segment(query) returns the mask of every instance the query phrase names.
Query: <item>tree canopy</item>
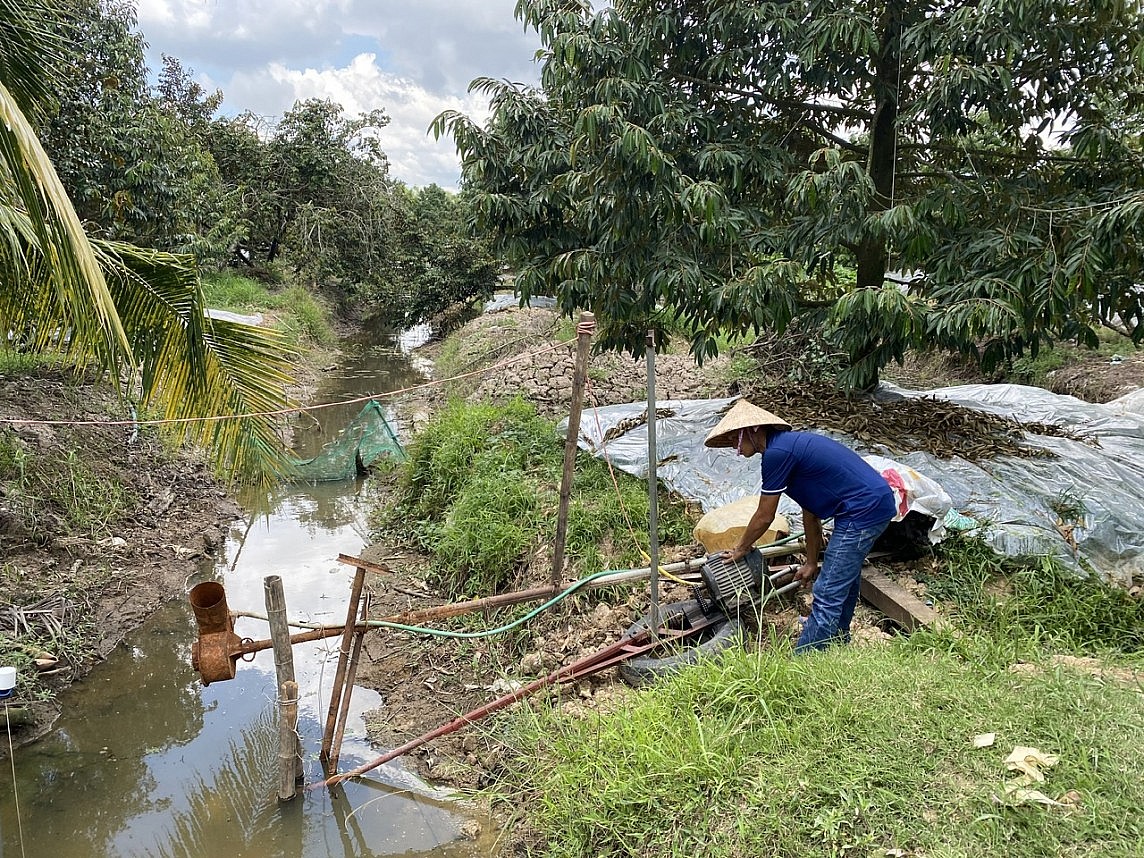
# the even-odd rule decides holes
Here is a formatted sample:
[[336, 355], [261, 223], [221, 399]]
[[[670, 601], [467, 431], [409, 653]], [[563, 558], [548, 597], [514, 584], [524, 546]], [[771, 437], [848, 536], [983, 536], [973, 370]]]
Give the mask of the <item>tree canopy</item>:
[[542, 36], [540, 88], [480, 78], [471, 87], [491, 95], [492, 116], [482, 126], [453, 111], [438, 117], [434, 130], [454, 136], [480, 216], [518, 272], [522, 293], [554, 292], [564, 310], [591, 309], [602, 319], [602, 344], [639, 351], [648, 326], [683, 328], [698, 359], [713, 355], [721, 332], [784, 329], [793, 322], [820, 329], [849, 356], [844, 384], [870, 387], [882, 367], [914, 348], [959, 350], [992, 364], [1061, 337], [1092, 343], [1102, 323], [1144, 337], [1144, 151], [1144, 20], [1138, 4], [1107, 0], [882, 0], [878, 2], [713, 0], [618, 0], [598, 13], [584, 0], [520, 0], [517, 15]]
[[49, 97], [69, 68], [70, 20], [51, 0], [0, 0], [0, 133], [0, 330], [20, 334], [29, 349], [54, 348], [100, 366], [145, 408], [172, 422], [168, 426], [178, 435], [207, 445], [222, 472], [235, 476], [272, 472], [279, 463], [281, 446], [271, 419], [241, 416], [280, 408], [288, 359], [283, 339], [274, 332], [207, 318], [196, 270], [191, 258], [88, 235], [28, 116], [47, 116]]

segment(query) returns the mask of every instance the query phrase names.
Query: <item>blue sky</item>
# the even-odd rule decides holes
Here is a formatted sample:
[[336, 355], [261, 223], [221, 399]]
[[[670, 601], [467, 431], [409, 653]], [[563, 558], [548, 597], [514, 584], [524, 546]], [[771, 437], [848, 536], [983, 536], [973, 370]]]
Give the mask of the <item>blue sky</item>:
[[223, 112], [234, 115], [247, 109], [273, 120], [281, 116], [300, 98], [331, 98], [351, 115], [381, 107], [392, 119], [381, 133], [382, 146], [391, 160], [391, 175], [411, 185], [437, 184], [454, 189], [458, 179], [457, 157], [451, 138], [436, 142], [426, 132], [431, 120], [444, 109], [456, 109], [479, 121], [487, 115], [486, 100], [466, 93], [469, 82], [478, 75], [535, 83], [540, 69], [532, 61], [540, 40], [513, 17], [514, 0], [191, 0], [138, 0], [139, 27], [149, 44], [149, 65], [157, 71], [162, 53], [177, 57], [205, 87], [224, 91]]

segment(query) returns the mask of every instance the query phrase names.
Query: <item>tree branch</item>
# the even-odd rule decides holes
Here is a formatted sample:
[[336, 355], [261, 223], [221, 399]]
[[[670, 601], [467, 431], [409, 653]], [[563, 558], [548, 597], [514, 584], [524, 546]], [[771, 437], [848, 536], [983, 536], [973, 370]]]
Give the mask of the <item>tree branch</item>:
[[805, 120], [798, 123], [803, 127], [813, 132], [834, 143], [839, 147], [858, 154], [867, 154], [867, 147], [846, 140], [828, 131], [819, 124]]
[[675, 79], [710, 89], [751, 98], [766, 104], [785, 109], [815, 113], [827, 113], [868, 122], [872, 120], [872, 113], [840, 105], [823, 104], [782, 99], [769, 96], [762, 91], [750, 90], [676, 73]]

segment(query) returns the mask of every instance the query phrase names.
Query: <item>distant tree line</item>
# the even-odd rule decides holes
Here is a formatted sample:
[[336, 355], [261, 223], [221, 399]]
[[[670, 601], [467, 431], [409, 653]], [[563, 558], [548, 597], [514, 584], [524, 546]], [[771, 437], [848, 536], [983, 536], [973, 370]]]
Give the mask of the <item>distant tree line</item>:
[[352, 118], [331, 101], [302, 100], [281, 118], [269, 119], [247, 112], [235, 117], [220, 115], [223, 92], [207, 92], [177, 58], [165, 55], [153, 86], [145, 60], [145, 44], [131, 0], [68, 0], [68, 16], [52, 25], [66, 30], [67, 55], [51, 59], [66, 66], [68, 73], [56, 77], [51, 105], [37, 125], [38, 134], [90, 236], [157, 250], [192, 255], [203, 272], [231, 265], [263, 278], [294, 278], [363, 315], [382, 315], [396, 325], [423, 321], [457, 300], [491, 293], [499, 268], [489, 248], [470, 228], [471, 199], [436, 187], [410, 188], [391, 178], [379, 133], [390, 121], [380, 108]]

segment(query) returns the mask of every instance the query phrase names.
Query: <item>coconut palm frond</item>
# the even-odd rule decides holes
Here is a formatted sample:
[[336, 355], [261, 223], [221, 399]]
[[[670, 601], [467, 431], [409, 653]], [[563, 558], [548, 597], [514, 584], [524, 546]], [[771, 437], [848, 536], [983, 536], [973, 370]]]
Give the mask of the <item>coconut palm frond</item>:
[[95, 355], [105, 367], [132, 363], [132, 355], [112, 298], [94, 252], [64, 188], [25, 115], [5, 85], [0, 82], [0, 176], [8, 187], [0, 202], [8, 210], [3, 220], [7, 227], [0, 235], [7, 245], [0, 255], [7, 281], [5, 306], [16, 318], [0, 318], [40, 346], [59, 345], [62, 339]]
[[0, 0], [0, 81], [4, 81], [23, 113], [28, 114], [51, 97], [53, 75], [61, 74], [60, 70], [66, 68], [66, 27], [71, 14], [58, 3], [47, 0]]
[[284, 447], [275, 429], [280, 420], [270, 416], [244, 416], [279, 411], [286, 402], [285, 387], [292, 381], [288, 369], [294, 357], [283, 335], [277, 331], [206, 317], [198, 278], [189, 258], [114, 242], [94, 242], [138, 363], [142, 405], [166, 420], [191, 420], [171, 426], [181, 438], [209, 449], [219, 472], [232, 478], [268, 478], [285, 473]]

